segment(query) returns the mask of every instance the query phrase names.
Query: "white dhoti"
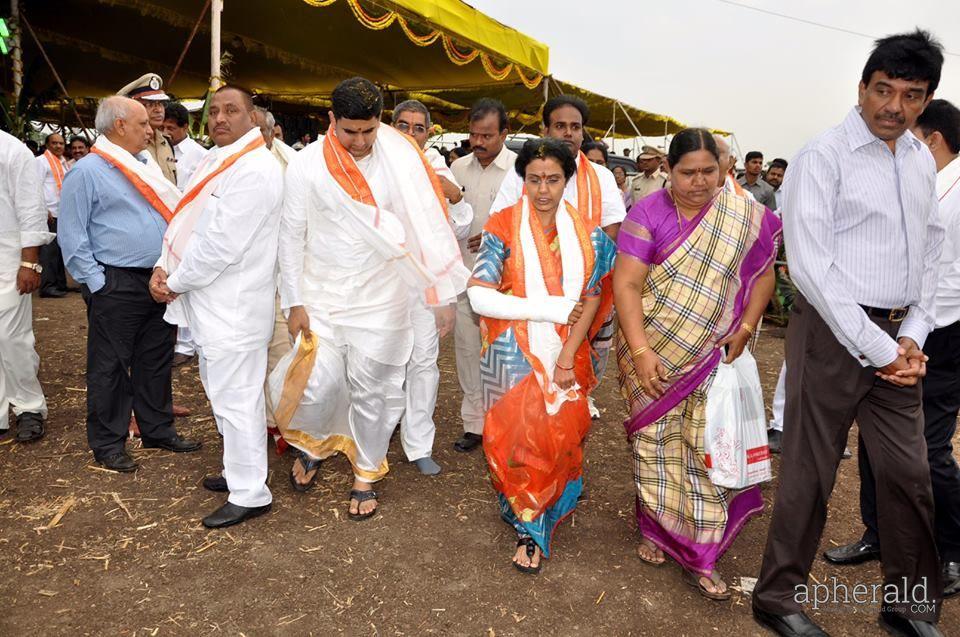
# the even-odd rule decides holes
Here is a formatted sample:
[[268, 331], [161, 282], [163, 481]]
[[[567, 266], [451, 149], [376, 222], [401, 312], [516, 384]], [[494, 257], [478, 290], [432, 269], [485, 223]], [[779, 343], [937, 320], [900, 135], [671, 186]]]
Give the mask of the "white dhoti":
[[773, 416], [770, 422], [770, 428], [782, 432], [783, 427], [785, 400], [785, 387], [786, 363], [784, 362], [781, 368], [778, 379], [772, 404], [772, 412]]
[[469, 300], [465, 294], [457, 300], [457, 315], [454, 331], [457, 375], [463, 394], [461, 410], [464, 432], [482, 435], [485, 413], [483, 405], [480, 377], [480, 361], [481, 341], [478, 317], [473, 311]]
[[32, 299], [30, 295], [19, 295], [15, 289], [1, 294], [0, 303], [0, 406], [3, 417], [0, 421], [0, 428], [6, 428], [7, 422], [6, 416], [8, 408], [12, 406], [15, 415], [30, 412], [40, 413], [43, 418], [47, 418], [47, 406], [38, 377], [39, 357], [35, 349], [35, 341], [32, 322]]
[[196, 347], [192, 339], [192, 336], [189, 327], [183, 326], [178, 328], [177, 335], [177, 341], [175, 347], [175, 353], [193, 356], [196, 352]]
[[[403, 388], [405, 366], [385, 364], [363, 355], [358, 349], [346, 344], [336, 345], [330, 338], [320, 338], [317, 344], [315, 358], [299, 402], [288, 424], [278, 417], [278, 422], [285, 441], [315, 458], [325, 459], [339, 452], [347, 456], [359, 481], [370, 483], [380, 480], [388, 471], [386, 457], [390, 438], [405, 407]], [[282, 358], [270, 376], [269, 384], [272, 403], [280, 407], [287, 372], [298, 354], [299, 342], [298, 347]]]
[[273, 415], [273, 405], [270, 399], [269, 376], [282, 358], [291, 350], [292, 345], [287, 323], [281, 308], [279, 296], [276, 297], [275, 308], [274, 329], [268, 349], [267, 378], [264, 385], [267, 404], [267, 426], [276, 427]]
[[218, 430], [223, 436], [223, 474], [230, 492], [228, 501], [238, 506], [257, 507], [269, 504], [273, 496], [266, 485], [267, 473], [267, 446], [265, 409], [263, 389], [267, 363], [267, 348], [244, 351], [227, 351], [201, 346], [198, 350], [201, 381], [211, 404]]
[[411, 321], [414, 334], [412, 354], [406, 368], [405, 397], [406, 408], [401, 425], [401, 442], [408, 460], [412, 461], [431, 456], [435, 436], [436, 426], [433, 418], [436, 404], [440, 375], [437, 362], [439, 351], [439, 335], [434, 312], [422, 302], [416, 301], [411, 304]]

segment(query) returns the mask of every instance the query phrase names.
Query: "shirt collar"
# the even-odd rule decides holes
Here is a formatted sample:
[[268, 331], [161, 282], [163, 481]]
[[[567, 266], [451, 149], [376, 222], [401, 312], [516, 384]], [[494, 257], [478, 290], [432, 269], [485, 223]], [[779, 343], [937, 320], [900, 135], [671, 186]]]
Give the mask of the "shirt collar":
[[[861, 110], [858, 105], [852, 109], [843, 122], [842, 127], [847, 136], [851, 152], [874, 142], [885, 143], [873, 134], [862, 117]], [[896, 142], [896, 146], [908, 145], [918, 151], [922, 143], [908, 128]]]
[[[504, 143], [500, 151], [492, 163], [493, 165], [502, 170], [507, 171], [511, 168], [510, 155], [512, 153], [505, 143]], [[474, 160], [481, 169], [483, 168], [474, 155]]]
[[262, 135], [258, 127], [254, 127], [240, 138], [236, 141], [224, 147], [215, 147], [216, 152], [218, 157], [226, 157], [244, 148], [255, 139], [257, 135]]

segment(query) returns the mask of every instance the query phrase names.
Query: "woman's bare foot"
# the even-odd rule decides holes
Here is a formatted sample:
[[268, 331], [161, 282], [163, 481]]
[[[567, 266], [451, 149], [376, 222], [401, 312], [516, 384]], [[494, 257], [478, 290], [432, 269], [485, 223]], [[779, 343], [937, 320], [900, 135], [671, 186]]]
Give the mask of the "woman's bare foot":
[[533, 556], [528, 555], [527, 544], [520, 544], [517, 548], [512, 562], [523, 569], [538, 569], [541, 561], [541, 551], [538, 545], [534, 545]]
[[640, 543], [637, 549], [638, 556], [644, 561], [653, 565], [662, 565], [666, 560], [664, 552], [650, 540], [646, 538], [641, 538]]

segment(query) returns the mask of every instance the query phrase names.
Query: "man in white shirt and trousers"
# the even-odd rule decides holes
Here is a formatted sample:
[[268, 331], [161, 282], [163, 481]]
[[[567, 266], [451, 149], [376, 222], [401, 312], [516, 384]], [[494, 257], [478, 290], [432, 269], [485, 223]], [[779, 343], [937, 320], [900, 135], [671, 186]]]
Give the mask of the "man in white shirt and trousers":
[[222, 529], [270, 511], [273, 496], [267, 486], [267, 447], [264, 390], [268, 345], [274, 326], [275, 275], [282, 192], [281, 168], [268, 150], [254, 119], [253, 97], [241, 89], [225, 86], [215, 91], [209, 106], [208, 131], [216, 146], [197, 168], [165, 236], [163, 253], [151, 280], [151, 294], [169, 303], [165, 319], [172, 323], [189, 325], [199, 353], [201, 379], [223, 439], [223, 476], [205, 479], [205, 489], [230, 492], [226, 503], [202, 520], [205, 527]]
[[[507, 174], [513, 173], [516, 154], [507, 147], [505, 142], [508, 131], [508, 117], [502, 102], [489, 98], [482, 98], [473, 105], [468, 116], [471, 153], [454, 161], [450, 168], [455, 178], [464, 188], [464, 200], [472, 207], [473, 217], [466, 240], [460, 238], [459, 245], [464, 264], [472, 270], [480, 244], [482, 231], [492, 211], [492, 205]], [[485, 415], [480, 380], [480, 362], [481, 340], [478, 316], [474, 312], [465, 292], [457, 301], [457, 316], [454, 333], [457, 375], [463, 393], [461, 416], [464, 433], [454, 444], [455, 451], [468, 452], [481, 445]]]
[[41, 270], [39, 259], [40, 246], [50, 243], [54, 235], [47, 231], [47, 214], [42, 197], [40, 177], [34, 163], [34, 156], [24, 144], [6, 132], [0, 131], [0, 436], [8, 429], [8, 408], [12, 406], [16, 421], [16, 441], [29, 443], [43, 437], [47, 406], [38, 377], [39, 357], [36, 351], [32, 320], [32, 292], [39, 290]]
[[[207, 150], [189, 136], [189, 113], [185, 106], [179, 103], [168, 103], [165, 107], [163, 130], [172, 147], [176, 165], [177, 188], [184, 191], [198, 165], [206, 155]], [[173, 362], [174, 367], [189, 363], [195, 357], [195, 348], [190, 335], [189, 327], [179, 327]]]
[[[441, 472], [440, 466], [431, 458], [436, 429], [434, 414], [440, 377], [437, 361], [439, 353], [439, 341], [453, 329], [456, 317], [456, 307], [452, 304], [435, 312], [420, 298], [411, 306], [411, 320], [414, 331], [414, 342], [410, 361], [407, 365], [405, 386], [406, 408], [401, 424], [401, 442], [408, 460], [414, 463], [423, 475], [435, 475]], [[458, 242], [467, 239], [470, 230], [473, 213], [469, 203], [465, 201], [462, 189], [436, 148], [425, 149], [432, 125], [429, 110], [418, 100], [406, 100], [395, 107], [392, 116], [393, 127], [412, 137], [424, 153], [437, 175], [448, 203], [450, 225]]]
[[287, 381], [292, 358], [285, 356], [271, 375], [270, 386], [277, 422], [285, 439], [300, 450], [290, 479], [295, 489], [306, 492], [316, 481], [321, 460], [341, 452], [350, 460], [354, 476], [348, 515], [354, 522], [371, 518], [379, 509], [379, 495], [372, 487], [388, 473], [386, 454], [391, 435], [405, 407], [403, 385], [415, 338], [410, 314], [422, 294], [426, 305], [440, 314], [465, 289], [470, 273], [463, 265], [449, 221], [440, 183], [415, 141], [388, 126], [379, 125], [384, 101], [375, 84], [356, 76], [340, 83], [333, 91], [328, 134], [296, 155], [287, 170], [280, 247], [282, 306], [289, 311], [289, 331], [299, 339], [295, 356], [303, 356], [309, 373], [297, 387]]

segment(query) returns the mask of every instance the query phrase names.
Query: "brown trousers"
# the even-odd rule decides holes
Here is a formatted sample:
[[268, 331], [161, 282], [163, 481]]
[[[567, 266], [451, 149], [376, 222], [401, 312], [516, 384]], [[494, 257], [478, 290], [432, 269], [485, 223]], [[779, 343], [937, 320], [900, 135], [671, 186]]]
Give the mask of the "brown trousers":
[[[923, 425], [920, 385], [904, 389], [875, 377], [876, 368], [861, 366], [838, 341], [815, 309], [802, 296], [797, 297], [786, 337], [787, 374], [785, 420], [781, 473], [759, 579], [754, 592], [754, 605], [768, 612], [784, 615], [802, 612], [798, 587], [806, 585], [827, 517], [827, 505], [852, 422], [856, 421], [875, 473], [880, 541], [883, 547], [882, 566], [885, 588], [895, 584], [900, 591], [897, 603], [883, 604], [883, 608], [913, 619], [937, 621], [942, 597], [942, 584], [933, 527], [933, 502]], [[894, 338], [900, 324], [883, 319], [871, 319]], [[913, 586], [925, 584], [925, 592]]]

